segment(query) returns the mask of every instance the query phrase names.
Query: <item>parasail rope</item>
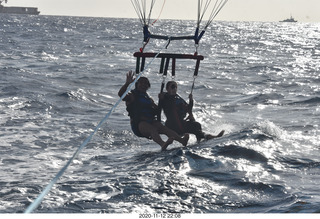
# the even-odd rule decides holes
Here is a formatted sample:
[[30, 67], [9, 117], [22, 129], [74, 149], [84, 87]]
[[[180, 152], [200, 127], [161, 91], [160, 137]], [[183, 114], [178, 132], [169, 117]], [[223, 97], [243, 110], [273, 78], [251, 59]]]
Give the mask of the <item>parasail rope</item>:
[[149, 26], [150, 22], [152, 12], [155, 2], [155, 0], [152, 0], [149, 12], [148, 19], [148, 24]]
[[[216, 0], [212, 9], [209, 17], [204, 29], [206, 30], [211, 23], [213, 22], [214, 18], [218, 15], [221, 10], [225, 5], [228, 1], [229, 0]], [[204, 0], [198, 0], [198, 15], [197, 28], [199, 28], [204, 16], [206, 13], [212, 1], [213, 0], [206, 0], [205, 4], [203, 1]]]
[[126, 91], [114, 105], [105, 116], [99, 123], [94, 130], [87, 138], [79, 147], [71, 158], [70, 158], [66, 164], [56, 175], [46, 187], [37, 198], [37, 199], [33, 201], [25, 211], [24, 213], [32, 213], [40, 204], [44, 198], [51, 190], [54, 185], [58, 180], [64, 173], [70, 165], [72, 162], [84, 148], [91, 140], [94, 135], [102, 125], [110, 116], [112, 113], [128, 93], [129, 93], [133, 86], [141, 76], [144, 72], [153, 62], [159, 55], [164, 48], [166, 48], [166, 47], [169, 42], [169, 39], [165, 45], [148, 64], [144, 70], [139, 73], [136, 77], [136, 78], [128, 87]]
[[132, 4], [134, 8], [134, 9], [136, 12], [141, 23], [143, 23], [141, 9], [140, 11], [140, 6], [139, 8], [137, 4], [134, 4], [133, 0], [131, 0]]
[[205, 27], [206, 30], [208, 26], [212, 23], [214, 19], [219, 13], [228, 1], [229, 0], [223, 0], [225, 1], [220, 1], [218, 5], [217, 2], [218, 4], [218, 0], [216, 3], [213, 10], [212, 11], [209, 18], [207, 23]]
[[151, 25], [155, 24], [159, 19], [161, 15], [165, 5], [166, 1], [167, 0], [164, 0], [161, 10], [158, 17], [157, 16], [157, 20], [156, 18]]
[[[202, 0], [198, 0], [198, 22], [197, 27], [200, 27], [200, 23], [201, 23], [206, 12], [211, 2], [211, 0], [207, 0], [204, 7], [203, 6], [203, 2]], [[203, 7], [203, 11], [201, 16], [201, 11]]]
[[[151, 15], [152, 15], [152, 11], [156, 2], [156, 0], [152, 0], [150, 4], [150, 7], [148, 15], [147, 16], [146, 10], [147, 12], [147, 4], [146, 0], [131, 0], [131, 2], [139, 18], [141, 23], [144, 25], [150, 25]], [[161, 14], [162, 10], [161, 10], [160, 14]], [[159, 19], [158, 17], [157, 20]], [[156, 22], [155, 20], [154, 23]], [[159, 16], [160, 18], [160, 15]]]

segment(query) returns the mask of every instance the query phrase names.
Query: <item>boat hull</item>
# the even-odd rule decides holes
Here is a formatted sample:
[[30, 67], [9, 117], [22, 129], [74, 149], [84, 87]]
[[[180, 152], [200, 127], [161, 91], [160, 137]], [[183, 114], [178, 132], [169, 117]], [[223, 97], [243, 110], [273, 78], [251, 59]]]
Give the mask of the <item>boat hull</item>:
[[13, 14], [21, 14], [34, 15], [38, 15], [41, 13], [38, 10], [38, 8], [32, 7], [8, 7], [0, 6], [0, 13]]

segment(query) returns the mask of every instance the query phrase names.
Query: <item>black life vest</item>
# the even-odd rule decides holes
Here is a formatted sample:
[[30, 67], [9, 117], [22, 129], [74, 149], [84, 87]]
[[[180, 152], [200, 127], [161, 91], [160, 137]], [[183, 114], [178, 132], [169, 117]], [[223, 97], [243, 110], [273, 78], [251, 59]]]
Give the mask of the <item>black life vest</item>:
[[185, 120], [184, 120], [187, 114], [188, 110], [188, 105], [185, 100], [178, 95], [178, 94], [174, 95], [170, 95], [166, 93], [163, 100], [162, 101], [162, 105], [161, 105], [163, 109], [167, 119], [166, 122], [166, 126], [167, 126], [175, 131], [180, 134], [180, 133], [184, 133]]
[[157, 114], [157, 110], [154, 106], [154, 103], [150, 96], [147, 93], [139, 91], [135, 89], [130, 92], [134, 95], [134, 101], [128, 105], [127, 104], [127, 108], [128, 114], [131, 120], [131, 123], [138, 124], [142, 121], [146, 121], [150, 122], [154, 121]]

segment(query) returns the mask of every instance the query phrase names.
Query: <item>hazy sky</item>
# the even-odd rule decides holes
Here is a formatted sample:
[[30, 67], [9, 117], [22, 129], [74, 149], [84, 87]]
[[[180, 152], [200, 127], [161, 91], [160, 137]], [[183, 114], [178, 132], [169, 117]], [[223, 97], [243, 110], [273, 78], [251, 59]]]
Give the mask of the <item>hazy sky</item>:
[[[240, 21], [278, 21], [287, 18], [291, 15], [297, 20], [301, 22], [320, 22], [320, 0], [230, 0], [215, 20]], [[105, 17], [122, 17], [137, 18], [137, 17], [130, 0], [8, 0], [7, 6], [21, 6], [38, 7], [42, 15], [59, 15], [82, 16]], [[178, 19], [196, 19], [197, 13], [197, 0], [167, 0], [161, 18]], [[164, 0], [157, 0], [158, 7], [160, 9]], [[158, 17], [156, 11], [153, 16]]]

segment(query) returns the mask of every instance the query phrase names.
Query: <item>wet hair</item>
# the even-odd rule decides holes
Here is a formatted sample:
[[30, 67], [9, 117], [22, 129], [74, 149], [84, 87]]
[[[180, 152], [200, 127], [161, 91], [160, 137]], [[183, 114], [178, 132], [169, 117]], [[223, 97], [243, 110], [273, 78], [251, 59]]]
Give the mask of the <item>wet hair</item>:
[[151, 86], [149, 81], [147, 77], [140, 77], [135, 85], [135, 88], [137, 88], [137, 84], [142, 81], [145, 80], [147, 82], [148, 86], [149, 89]]
[[174, 81], [168, 81], [166, 85], [166, 90], [168, 90], [168, 88], [169, 88], [171, 84], [178, 84]]

